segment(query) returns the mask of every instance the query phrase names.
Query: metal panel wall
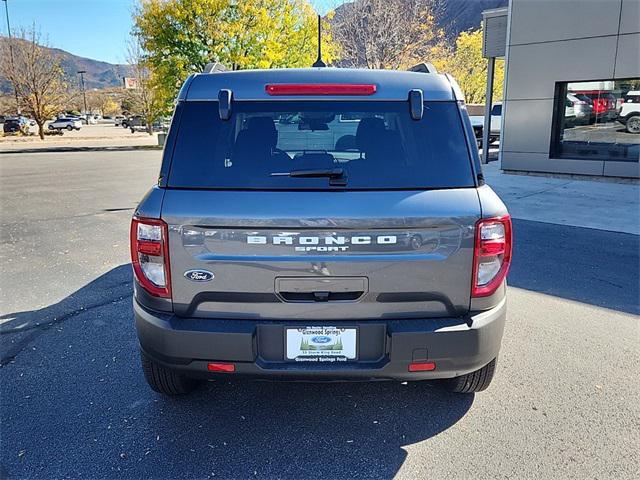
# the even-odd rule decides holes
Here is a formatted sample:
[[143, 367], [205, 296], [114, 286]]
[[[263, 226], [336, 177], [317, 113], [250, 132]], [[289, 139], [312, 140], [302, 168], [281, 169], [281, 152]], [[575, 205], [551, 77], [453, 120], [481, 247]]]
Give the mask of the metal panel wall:
[[612, 176], [639, 177], [638, 163], [591, 160], [550, 158], [551, 128], [553, 116], [553, 104], [556, 82], [566, 82], [634, 78], [640, 78], [638, 48], [640, 36], [629, 31], [640, 28], [634, 18], [638, 15], [640, 0], [592, 0], [581, 2], [578, 10], [574, 0], [511, 0], [509, 11], [505, 97], [503, 105], [503, 127], [500, 151], [501, 167], [506, 170]]

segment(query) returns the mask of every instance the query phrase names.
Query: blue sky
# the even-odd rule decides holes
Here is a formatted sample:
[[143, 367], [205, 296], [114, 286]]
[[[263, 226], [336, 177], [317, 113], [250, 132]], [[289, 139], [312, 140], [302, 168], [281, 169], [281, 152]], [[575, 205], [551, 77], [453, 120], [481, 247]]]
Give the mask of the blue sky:
[[[126, 41], [132, 25], [131, 14], [138, 0], [8, 0], [9, 14], [11, 28], [13, 32], [22, 27], [30, 27], [34, 22], [49, 46], [60, 48], [80, 56], [115, 63], [125, 63], [126, 49]], [[310, 0], [319, 13], [324, 14], [330, 9], [344, 2], [346, 0]], [[4, 35], [8, 34], [3, 2], [0, 2], [0, 32]]]

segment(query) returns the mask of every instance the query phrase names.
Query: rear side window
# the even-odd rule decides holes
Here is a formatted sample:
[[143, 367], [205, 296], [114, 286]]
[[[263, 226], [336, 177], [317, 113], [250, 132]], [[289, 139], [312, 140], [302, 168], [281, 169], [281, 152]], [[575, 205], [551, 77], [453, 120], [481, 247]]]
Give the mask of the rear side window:
[[262, 102], [233, 102], [232, 118], [226, 122], [219, 119], [217, 102], [184, 102], [167, 185], [178, 188], [255, 189], [335, 189], [334, 177], [341, 177], [340, 189], [416, 189], [466, 187], [474, 186], [471, 163], [456, 102], [426, 102], [422, 121], [411, 120], [407, 102], [262, 101]]
[[502, 104], [496, 104], [492, 107], [491, 114], [491, 115], [496, 116], [500, 116], [502, 113]]

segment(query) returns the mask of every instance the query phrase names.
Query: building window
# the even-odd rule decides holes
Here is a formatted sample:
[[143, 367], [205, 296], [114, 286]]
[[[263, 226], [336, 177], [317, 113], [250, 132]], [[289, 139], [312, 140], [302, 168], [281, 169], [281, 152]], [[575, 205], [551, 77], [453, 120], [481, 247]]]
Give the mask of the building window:
[[640, 157], [640, 79], [636, 79], [557, 83], [556, 85], [550, 157], [555, 158], [583, 159], [638, 162]]

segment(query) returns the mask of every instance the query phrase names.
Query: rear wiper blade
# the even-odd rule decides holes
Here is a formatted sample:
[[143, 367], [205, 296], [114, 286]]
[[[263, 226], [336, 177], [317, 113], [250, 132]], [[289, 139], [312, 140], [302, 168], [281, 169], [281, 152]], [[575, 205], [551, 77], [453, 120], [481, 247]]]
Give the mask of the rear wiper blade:
[[320, 178], [324, 177], [329, 178], [329, 186], [346, 186], [347, 179], [343, 168], [335, 168], [333, 169], [310, 169], [294, 170], [290, 172], [276, 172], [269, 174], [272, 176], [286, 176], [294, 178]]
[[326, 177], [331, 179], [344, 177], [344, 170], [341, 168], [335, 168], [333, 169], [312, 169], [294, 170], [290, 172], [276, 172], [269, 174], [272, 176], [285, 176], [303, 178], [319, 178]]

